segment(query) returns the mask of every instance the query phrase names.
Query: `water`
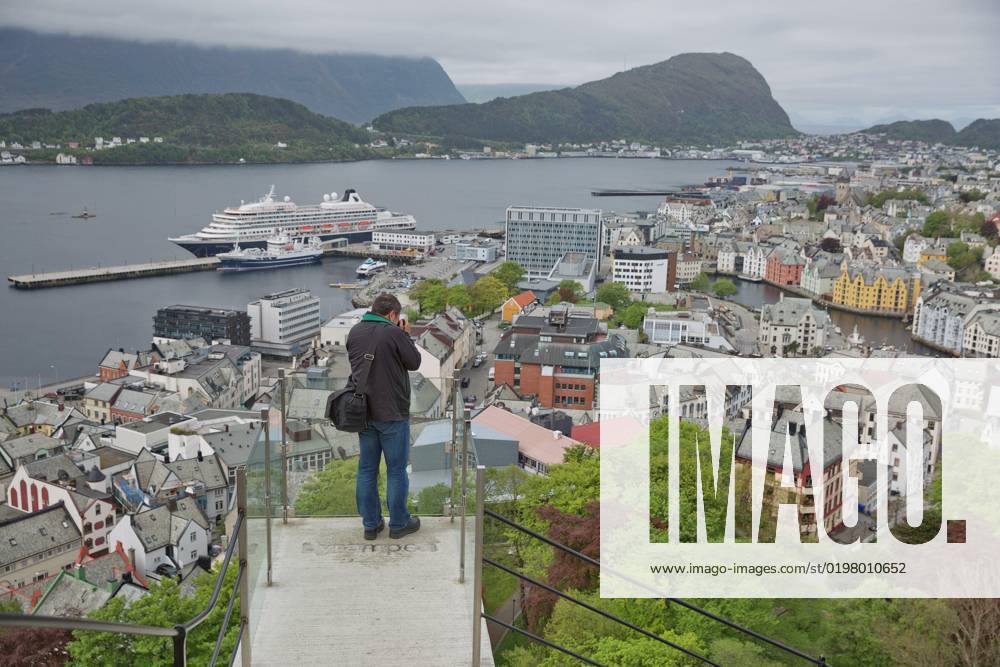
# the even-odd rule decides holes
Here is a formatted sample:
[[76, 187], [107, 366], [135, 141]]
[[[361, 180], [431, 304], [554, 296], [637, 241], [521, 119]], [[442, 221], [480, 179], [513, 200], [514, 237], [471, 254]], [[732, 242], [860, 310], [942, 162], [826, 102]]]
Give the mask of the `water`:
[[[668, 188], [704, 182], [735, 163], [704, 161], [561, 159], [557, 160], [433, 161], [375, 161], [341, 164], [196, 167], [102, 168], [39, 166], [0, 168], [0, 271], [5, 275], [191, 256], [167, 241], [166, 237], [200, 230], [213, 211], [263, 195], [271, 184], [300, 204], [316, 203], [324, 192], [356, 188], [368, 202], [415, 215], [422, 230], [471, 229], [500, 226], [507, 206], [514, 204], [576, 206], [632, 211], [655, 209], [659, 198], [593, 198], [589, 191], [599, 188]], [[0, 289], [0, 387], [25, 386], [93, 373], [108, 348], [147, 348], [152, 335], [152, 317], [160, 306], [181, 303], [242, 309], [263, 294], [293, 287], [307, 287], [320, 297], [324, 318], [349, 308], [349, 294], [327, 285], [352, 279], [358, 260], [328, 260], [319, 265], [276, 271], [224, 275], [207, 272], [34, 291]], [[85, 207], [98, 217], [84, 221], [70, 218]]]
[[[917, 355], [930, 355], [939, 356], [936, 352], [912, 340], [902, 321], [894, 318], [872, 317], [830, 309], [828, 313], [833, 323], [840, 327], [844, 335], [849, 336], [856, 326], [868, 345], [877, 346], [890, 345]], [[781, 298], [782, 291], [772, 285], [766, 283], [732, 279], [737, 288], [737, 294], [730, 298], [735, 301], [758, 311], [763, 304], [775, 303]]]

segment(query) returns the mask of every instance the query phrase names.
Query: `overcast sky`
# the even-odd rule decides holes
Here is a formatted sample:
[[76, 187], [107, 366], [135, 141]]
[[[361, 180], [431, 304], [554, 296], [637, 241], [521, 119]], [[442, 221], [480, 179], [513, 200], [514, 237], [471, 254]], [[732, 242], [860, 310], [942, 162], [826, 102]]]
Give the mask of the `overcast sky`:
[[374, 0], [363, 3], [305, 0], [0, 0], [0, 24], [39, 30], [143, 40], [182, 40], [208, 45], [294, 48], [309, 51], [364, 52], [437, 58], [456, 83], [533, 83], [576, 84], [607, 76], [623, 68], [662, 61], [680, 52], [729, 51], [748, 58], [769, 82], [774, 96], [797, 124], [855, 124], [899, 118], [941, 117], [959, 121], [1000, 115], [1000, 0], [841, 0], [819, 3], [802, 0], [684, 1], [503, 0], [491, 2], [448, 0]]

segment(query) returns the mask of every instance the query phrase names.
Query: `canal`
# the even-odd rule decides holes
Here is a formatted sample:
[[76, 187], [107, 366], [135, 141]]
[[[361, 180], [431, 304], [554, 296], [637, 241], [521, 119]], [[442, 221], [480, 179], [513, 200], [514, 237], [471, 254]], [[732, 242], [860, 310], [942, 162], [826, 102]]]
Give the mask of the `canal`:
[[[940, 353], [912, 340], [909, 333], [901, 319], [868, 316], [830, 309], [825, 309], [833, 323], [840, 328], [844, 336], [849, 336], [856, 326], [859, 332], [866, 342], [874, 347], [891, 346], [918, 356], [941, 356]], [[731, 278], [739, 291], [730, 299], [758, 311], [762, 305], [777, 302], [783, 292], [773, 285], [757, 282]]]

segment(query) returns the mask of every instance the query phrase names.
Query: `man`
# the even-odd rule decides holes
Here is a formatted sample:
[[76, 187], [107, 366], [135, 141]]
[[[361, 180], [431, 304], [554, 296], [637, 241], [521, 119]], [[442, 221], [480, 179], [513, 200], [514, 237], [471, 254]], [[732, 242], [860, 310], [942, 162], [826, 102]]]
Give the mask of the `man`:
[[408, 487], [407, 467], [410, 441], [409, 407], [410, 403], [410, 383], [407, 371], [416, 371], [420, 365], [420, 354], [410, 335], [410, 323], [400, 318], [401, 305], [396, 296], [383, 292], [373, 302], [370, 310], [349, 332], [346, 344], [353, 374], [356, 378], [367, 362], [365, 354], [373, 354], [365, 392], [369, 409], [367, 429], [359, 434], [360, 453], [356, 487], [357, 509], [363, 520], [365, 540], [374, 540], [385, 527], [377, 485], [381, 457], [385, 458], [387, 470], [387, 501], [390, 518], [390, 538], [399, 539], [420, 529], [418, 517], [411, 517], [407, 509]]

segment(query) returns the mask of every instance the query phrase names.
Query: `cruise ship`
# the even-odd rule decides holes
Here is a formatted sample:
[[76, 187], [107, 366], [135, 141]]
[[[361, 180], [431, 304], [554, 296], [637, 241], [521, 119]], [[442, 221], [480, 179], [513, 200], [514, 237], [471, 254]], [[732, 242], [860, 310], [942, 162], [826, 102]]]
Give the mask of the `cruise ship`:
[[243, 248], [238, 244], [234, 250], [216, 255], [220, 261], [219, 272], [238, 272], [282, 268], [315, 263], [321, 261], [323, 254], [321, 243], [315, 235], [306, 243], [294, 241], [283, 235], [269, 237], [266, 249], [256, 248]]
[[277, 233], [308, 242], [313, 237], [322, 242], [343, 238], [349, 243], [369, 241], [373, 231], [406, 230], [415, 228], [416, 222], [412, 215], [395, 213], [364, 202], [355, 190], [348, 188], [338, 200], [337, 193], [324, 194], [320, 204], [299, 207], [286, 196], [277, 200], [273, 184], [270, 191], [258, 201], [227, 208], [223, 212], [214, 214], [211, 223], [196, 233], [168, 239], [198, 257], [207, 257], [232, 250], [237, 243], [243, 248], [253, 247], [266, 248], [267, 239]]

